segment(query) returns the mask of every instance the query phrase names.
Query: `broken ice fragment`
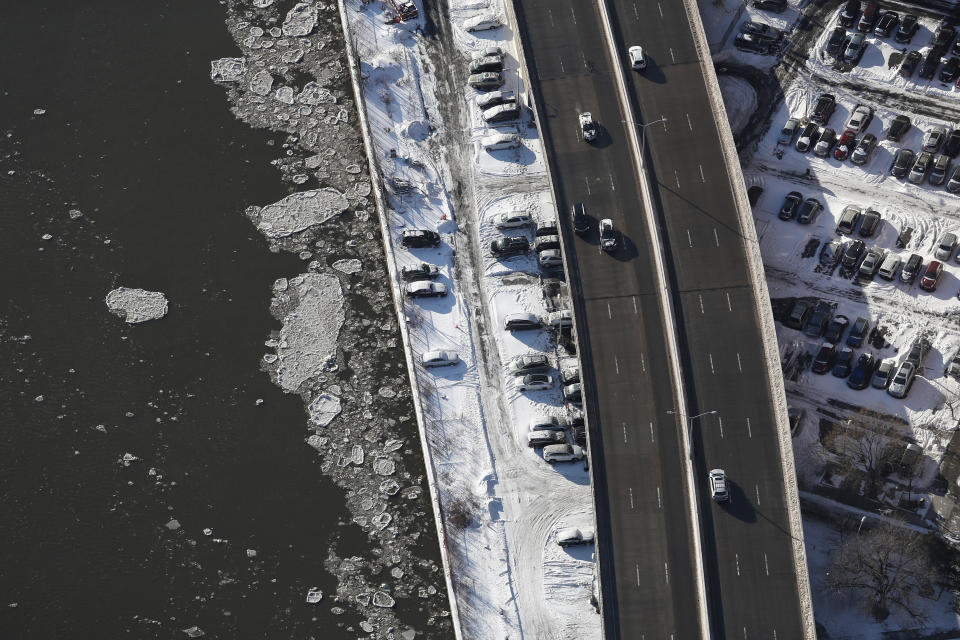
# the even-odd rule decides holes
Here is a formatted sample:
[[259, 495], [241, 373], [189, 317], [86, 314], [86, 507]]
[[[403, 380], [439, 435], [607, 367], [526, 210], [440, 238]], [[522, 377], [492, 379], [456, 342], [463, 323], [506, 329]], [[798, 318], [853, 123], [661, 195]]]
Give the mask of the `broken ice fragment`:
[[334, 262], [332, 267], [337, 270], [348, 275], [356, 273], [362, 270], [362, 262], [358, 259], [342, 259]]
[[257, 8], [267, 8], [273, 4], [274, 0], [253, 0], [253, 6]]
[[213, 532], [211, 528], [204, 528], [202, 531], [205, 536], [211, 536]]
[[396, 439], [390, 439], [385, 442], [383, 447], [384, 451], [389, 452], [396, 451], [403, 447], [404, 441]]
[[246, 549], [246, 556], [249, 558], [255, 558], [257, 555], [257, 550], [253, 549]]
[[139, 460], [139, 458], [133, 454], [129, 453], [125, 453], [121, 458], [119, 462], [125, 467], [129, 467], [135, 461]]
[[267, 70], [261, 70], [254, 75], [250, 82], [250, 90], [257, 95], [265, 96], [270, 93], [274, 81], [272, 76]]
[[135, 324], [161, 318], [168, 312], [168, 302], [163, 293], [137, 289], [129, 289], [122, 286], [109, 292], [106, 297], [105, 302], [110, 311], [128, 323]]
[[198, 626], [193, 626], [183, 630], [184, 633], [190, 638], [198, 638], [204, 636], [205, 634]]
[[383, 530], [388, 526], [392, 519], [392, 516], [388, 513], [382, 513], [372, 518], [372, 522], [379, 530]]
[[309, 589], [306, 598], [306, 602], [312, 604], [318, 603], [322, 600], [323, 594], [321, 590], [315, 587]]
[[363, 606], [368, 606], [370, 602], [370, 594], [366, 593], [356, 594], [355, 599], [356, 601]]
[[259, 221], [257, 225], [260, 231], [272, 238], [287, 236], [306, 229], [316, 224], [320, 224], [348, 209], [348, 201], [343, 194], [332, 188], [325, 188], [294, 193], [273, 204], [263, 207], [259, 212]]
[[341, 403], [339, 397], [328, 394], [321, 394], [314, 399], [307, 408], [312, 422], [318, 426], [325, 427], [341, 412]]
[[83, 215], [81, 211], [76, 209], [72, 209], [68, 211], [69, 218], [73, 220], [80, 218]]
[[391, 479], [385, 481], [380, 484], [379, 489], [382, 492], [388, 495], [395, 495], [399, 491], [400, 487], [398, 483], [395, 480]]
[[313, 4], [307, 3], [297, 3], [287, 14], [282, 27], [283, 34], [287, 36], [298, 37], [309, 35], [316, 26], [318, 15], [317, 7]]
[[359, 624], [362, 630], [368, 633], [374, 632], [374, 626], [366, 620], [362, 620]]
[[385, 476], [392, 475], [395, 471], [396, 465], [392, 460], [382, 457], [376, 459], [373, 464], [373, 469], [378, 475]]
[[293, 88], [287, 86], [283, 86], [278, 88], [275, 94], [276, 99], [281, 102], [288, 104], [293, 104], [295, 98], [295, 94]]
[[335, 102], [335, 98], [332, 95], [329, 90], [321, 86], [315, 82], [311, 81], [306, 84], [298, 97], [299, 101], [304, 104], [315, 105], [323, 103], [329, 104]]
[[172, 519], [166, 523], [165, 527], [172, 531], [178, 530], [182, 526], [177, 519]]
[[35, 108], [33, 112], [34, 115], [44, 115], [46, 112], [46, 110], [42, 108]]
[[395, 600], [388, 594], [382, 591], [376, 591], [373, 596], [373, 604], [378, 607], [385, 608], [389, 608], [394, 606]]
[[246, 62], [244, 58], [222, 58], [217, 60], [211, 61], [211, 71], [210, 76], [212, 80], [224, 82], [235, 82], [241, 80], [246, 71]]

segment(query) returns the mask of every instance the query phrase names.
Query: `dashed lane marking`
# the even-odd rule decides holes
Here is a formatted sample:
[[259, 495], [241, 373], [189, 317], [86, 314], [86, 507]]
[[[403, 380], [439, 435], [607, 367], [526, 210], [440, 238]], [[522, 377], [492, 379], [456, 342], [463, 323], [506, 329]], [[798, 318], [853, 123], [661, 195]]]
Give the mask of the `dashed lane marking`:
[[761, 505], [760, 504], [760, 500], [759, 487], [757, 483], [755, 486], [756, 498], [757, 506]]
[[717, 230], [718, 229], [714, 228], [713, 231], [716, 246], [718, 247], [720, 246], [719, 241]]
[[612, 312], [611, 307], [609, 303], [607, 303], [608, 313], [608, 318], [612, 320]]
[[692, 123], [689, 115], [687, 112], [686, 117], [687, 121], [689, 130], [692, 131]]
[[719, 432], [722, 439], [723, 437], [723, 430], [722, 419], [719, 415], [717, 418], [719, 425]]
[[663, 18], [663, 13], [661, 4], [658, 1], [658, 10], [661, 18]]
[[632, 296], [634, 310], [636, 315], [638, 314], [638, 310], [636, 296]]
[[614, 356], [615, 364], [615, 369], [617, 374], [619, 375], [619, 368], [618, 359], [616, 355]]
[[662, 510], [662, 500], [660, 487], [658, 485], [657, 490], [658, 507]]
[[588, 194], [588, 195], [592, 195], [591, 192], [589, 182], [589, 177], [588, 179], [585, 175], [584, 179], [585, 181]]
[[742, 373], [742, 363], [740, 355], [738, 351], [736, 355], [737, 355], [738, 370]]
[[627, 443], [627, 429], [626, 424], [624, 421], [622, 424], [623, 429], [623, 433], [624, 443]]
[[711, 352], [709, 355], [708, 353], [711, 372], [713, 374], [715, 374], [715, 370], [714, 363]]
[[741, 575], [740, 569], [739, 556], [738, 554], [735, 554], [736, 570], [737, 576]]
[[629, 489], [630, 508], [633, 509], [635, 508], [634, 505], [633, 491], [631, 486]]
[[752, 433], [750, 420], [748, 417], [746, 420], [747, 428], [749, 437], [752, 438]]
[[766, 575], [768, 576], [770, 575], [768, 562], [768, 558], [766, 553], [764, 553], [764, 562]]
[[692, 237], [689, 229], [687, 229], [686, 232], [688, 239], [688, 243], [690, 248], [694, 248], [693, 247]]
[[675, 58], [674, 53], [672, 48], [669, 48], [669, 52], [671, 57], [672, 62], [676, 63], [675, 62]]
[[652, 420], [650, 423], [650, 428], [651, 442], [655, 442], [654, 432], [654, 428]]
[[698, 294], [699, 304], [701, 312], [701, 314], [705, 314], [704, 306], [702, 296], [701, 294]]
[[705, 178], [702, 166], [702, 164], [698, 164], [699, 170], [700, 172], [701, 182], [705, 182]]
[[732, 304], [731, 300], [730, 295], [729, 293], [726, 293], [726, 297], [728, 305], [728, 311], [732, 312]]

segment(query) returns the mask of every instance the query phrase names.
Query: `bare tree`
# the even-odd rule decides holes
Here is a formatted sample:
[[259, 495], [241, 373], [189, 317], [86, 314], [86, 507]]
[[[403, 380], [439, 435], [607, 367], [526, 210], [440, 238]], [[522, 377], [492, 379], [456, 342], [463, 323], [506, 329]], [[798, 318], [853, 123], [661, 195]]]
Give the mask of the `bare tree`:
[[842, 468], [864, 472], [866, 482], [865, 495], [875, 500], [883, 478], [893, 471], [894, 466], [902, 453], [898, 445], [899, 437], [895, 434], [890, 433], [890, 429], [877, 421], [869, 420], [853, 425], [850, 420], [838, 425], [823, 436], [822, 443], [825, 450], [836, 456]]
[[884, 523], [876, 527], [861, 531], [857, 529], [844, 531], [840, 534], [838, 546], [833, 555], [831, 569], [827, 577], [826, 586], [837, 593], [846, 594], [862, 601], [876, 620], [883, 621], [894, 611], [902, 611], [916, 621], [923, 622], [925, 614], [917, 599], [923, 593], [931, 592], [941, 573], [931, 560], [930, 543], [925, 536], [904, 527]]

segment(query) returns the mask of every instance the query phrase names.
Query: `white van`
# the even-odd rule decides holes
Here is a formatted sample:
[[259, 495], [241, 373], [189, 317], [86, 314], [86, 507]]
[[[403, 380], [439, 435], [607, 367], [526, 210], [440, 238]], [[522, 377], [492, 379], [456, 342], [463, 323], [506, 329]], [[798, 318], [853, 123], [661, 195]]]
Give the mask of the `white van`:
[[513, 133], [497, 133], [481, 138], [480, 143], [483, 148], [488, 152], [515, 148], [520, 146], [520, 140], [518, 135]]
[[896, 276], [902, 262], [900, 256], [890, 252], [883, 261], [878, 271], [878, 275], [888, 281], [893, 280]]

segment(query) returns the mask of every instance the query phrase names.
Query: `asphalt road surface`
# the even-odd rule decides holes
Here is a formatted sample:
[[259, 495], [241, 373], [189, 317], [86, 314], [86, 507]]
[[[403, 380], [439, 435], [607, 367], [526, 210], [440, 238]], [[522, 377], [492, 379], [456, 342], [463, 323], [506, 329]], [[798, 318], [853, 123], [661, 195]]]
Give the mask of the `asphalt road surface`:
[[[688, 422], [666, 415], [676, 406], [669, 383], [664, 335], [642, 205], [624, 127], [629, 126], [619, 108], [612, 69], [596, 5], [568, 0], [517, 0], [529, 67], [545, 119], [540, 122], [555, 174], [562, 218], [572, 202], [584, 202], [595, 221], [609, 216], [624, 235], [624, 247], [611, 257], [598, 250], [596, 228], [586, 239], [567, 234], [575, 255], [569, 256], [585, 360], [593, 362], [592, 378], [585, 372], [589, 395], [601, 564], [607, 637], [684, 639], [698, 637], [690, 524], [686, 510], [680, 440]], [[645, 128], [653, 194], [674, 301], [689, 415], [714, 412], [692, 421], [696, 480], [703, 509], [703, 553], [714, 638], [801, 638], [803, 634], [775, 418], [740, 225], [687, 16], [680, 2], [612, 0], [615, 37], [625, 66], [627, 46], [641, 43], [650, 58], [646, 72], [630, 72], [628, 89], [642, 122], [666, 121]], [[725, 468], [731, 485], [732, 502], [724, 507], [711, 502], [706, 480], [709, 469]], [[591, 111], [605, 130], [593, 145], [581, 140], [576, 117], [580, 110]]]

